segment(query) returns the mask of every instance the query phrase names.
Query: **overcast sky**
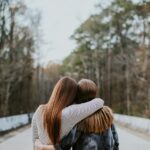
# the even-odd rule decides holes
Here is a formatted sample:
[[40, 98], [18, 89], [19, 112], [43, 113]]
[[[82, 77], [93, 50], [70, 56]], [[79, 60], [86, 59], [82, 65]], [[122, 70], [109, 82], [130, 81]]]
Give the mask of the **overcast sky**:
[[[76, 46], [74, 41], [69, 39], [72, 34], [73, 34], [75, 29], [85, 20], [90, 16], [90, 14], [94, 13], [98, 11], [95, 7], [95, 4], [98, 4], [99, 0], [24, 0], [28, 6], [30, 8], [34, 9], [38, 9], [41, 11], [42, 15], [41, 27], [43, 38], [45, 42], [45, 44], [41, 46], [40, 53], [41, 57], [40, 62], [45, 65], [46, 64], [50, 61], [60, 61], [64, 59]], [[107, 4], [108, 0], [101, 0], [101, 3], [102, 2]]]

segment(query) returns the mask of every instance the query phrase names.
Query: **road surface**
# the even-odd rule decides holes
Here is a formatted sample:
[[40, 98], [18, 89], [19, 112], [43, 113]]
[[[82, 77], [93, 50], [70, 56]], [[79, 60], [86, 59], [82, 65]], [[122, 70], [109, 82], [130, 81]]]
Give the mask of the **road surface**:
[[[117, 127], [118, 135], [119, 133], [120, 145], [120, 150], [150, 150], [150, 138], [140, 137], [142, 136], [136, 136], [138, 135], [133, 133], [135, 132], [130, 132], [129, 130], [125, 130], [124, 128]], [[32, 150], [32, 142], [31, 133], [31, 129], [26, 129], [26, 130], [13, 137], [8, 139], [0, 144], [0, 150]]]
[[21, 133], [20, 133], [17, 135], [8, 139], [0, 144], [0, 150], [32, 150], [32, 140], [31, 133], [31, 129], [26, 129], [26, 130]]
[[119, 137], [120, 145], [120, 150], [150, 150], [150, 137], [148, 138], [142, 135], [135, 134], [135, 132], [131, 132], [130, 130], [126, 130], [123, 128], [118, 127], [117, 129]]

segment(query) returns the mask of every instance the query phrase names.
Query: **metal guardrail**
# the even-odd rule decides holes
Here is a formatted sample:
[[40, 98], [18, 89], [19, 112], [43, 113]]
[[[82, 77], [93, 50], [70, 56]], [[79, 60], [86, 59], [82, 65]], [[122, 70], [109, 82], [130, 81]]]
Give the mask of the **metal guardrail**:
[[22, 126], [26, 125], [30, 123], [33, 115], [33, 113], [29, 113], [29, 114], [16, 115], [7, 117], [4, 117], [0, 118], [0, 132], [5, 132], [10, 130], [15, 129]]
[[137, 130], [143, 132], [147, 132], [145, 133], [150, 134], [150, 119], [138, 117], [125, 115], [115, 114], [114, 117], [115, 121], [123, 125], [132, 129]]
[[[132, 129], [146, 132], [149, 134], [150, 134], [150, 119], [143, 118], [131, 116], [125, 115], [116, 114], [114, 115], [115, 121], [117, 121], [119, 123]], [[0, 133], [3, 132], [4, 132], [15, 129], [22, 126], [26, 125], [30, 123], [33, 115], [33, 113], [27, 113], [29, 114], [25, 114], [12, 116], [0, 118]]]

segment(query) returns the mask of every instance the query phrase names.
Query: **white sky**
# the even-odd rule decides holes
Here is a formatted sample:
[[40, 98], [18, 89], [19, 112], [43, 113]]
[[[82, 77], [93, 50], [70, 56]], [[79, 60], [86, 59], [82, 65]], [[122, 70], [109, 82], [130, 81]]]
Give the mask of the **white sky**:
[[[94, 6], [100, 2], [99, 0], [24, 0], [29, 8], [38, 9], [41, 11], [42, 15], [41, 27], [43, 38], [46, 44], [42, 45], [40, 49], [40, 56], [41, 56], [40, 60], [41, 64], [45, 65], [46, 64], [50, 61], [60, 61], [64, 59], [76, 46], [75, 41], [69, 39], [70, 37], [74, 32], [77, 27], [86, 19], [90, 16], [90, 14], [94, 13], [98, 11]], [[102, 0], [104, 4], [108, 2], [110, 0]]]

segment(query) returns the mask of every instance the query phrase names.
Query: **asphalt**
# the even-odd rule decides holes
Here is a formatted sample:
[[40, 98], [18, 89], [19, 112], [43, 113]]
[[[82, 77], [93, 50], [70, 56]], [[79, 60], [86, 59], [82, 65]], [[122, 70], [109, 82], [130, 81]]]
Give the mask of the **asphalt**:
[[[135, 132], [119, 126], [117, 126], [117, 130], [119, 135], [120, 146], [120, 150], [150, 150], [150, 138], [146, 136], [135, 133]], [[28, 128], [21, 132], [18, 132], [18, 134], [15, 133], [15, 135], [9, 138], [8, 138], [1, 143], [0, 144], [0, 150], [32, 150], [32, 139], [31, 128]]]

